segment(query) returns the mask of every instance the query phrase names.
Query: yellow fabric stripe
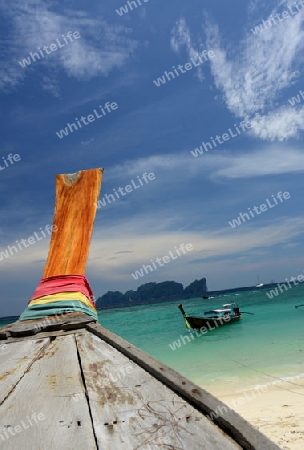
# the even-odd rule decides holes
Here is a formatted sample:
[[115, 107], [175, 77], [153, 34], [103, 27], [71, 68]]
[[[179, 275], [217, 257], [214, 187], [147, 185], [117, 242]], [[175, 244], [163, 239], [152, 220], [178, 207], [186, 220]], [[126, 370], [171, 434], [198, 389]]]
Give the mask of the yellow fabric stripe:
[[40, 297], [36, 299], [31, 301], [28, 306], [29, 307], [40, 304], [46, 304], [54, 302], [67, 301], [79, 301], [83, 303], [95, 311], [95, 309], [92, 305], [89, 300], [85, 295], [80, 292], [61, 292], [63, 293], [59, 293]]

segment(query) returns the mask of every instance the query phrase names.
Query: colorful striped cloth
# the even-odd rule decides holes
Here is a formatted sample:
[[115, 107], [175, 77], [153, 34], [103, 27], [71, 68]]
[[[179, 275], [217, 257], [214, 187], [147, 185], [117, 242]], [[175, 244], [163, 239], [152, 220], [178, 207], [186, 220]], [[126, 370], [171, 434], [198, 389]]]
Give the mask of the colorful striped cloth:
[[29, 301], [27, 309], [20, 316], [19, 320], [25, 320], [41, 318], [64, 314], [68, 312], [82, 312], [92, 317], [97, 321], [97, 312], [92, 291], [88, 282], [84, 275], [63, 275], [44, 278], [42, 278], [35, 292]]

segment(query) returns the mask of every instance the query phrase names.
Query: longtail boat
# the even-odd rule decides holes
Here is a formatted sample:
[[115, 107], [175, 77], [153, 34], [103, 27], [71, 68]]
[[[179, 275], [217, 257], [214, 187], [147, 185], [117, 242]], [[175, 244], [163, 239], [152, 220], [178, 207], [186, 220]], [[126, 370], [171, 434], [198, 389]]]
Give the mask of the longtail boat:
[[229, 323], [237, 322], [243, 317], [238, 306], [236, 303], [232, 303], [228, 304], [223, 304], [222, 308], [214, 309], [209, 311], [205, 311], [203, 316], [188, 316], [185, 312], [181, 303], [178, 306], [184, 318], [187, 328], [191, 328], [195, 330], [199, 330], [205, 328], [207, 331]]
[[106, 450], [204, 449], [209, 450], [279, 450], [277, 446], [231, 409], [216, 398], [164, 364], [158, 361], [100, 325], [91, 288], [85, 276], [85, 272], [103, 169], [93, 169], [72, 174], [56, 175], [56, 201], [53, 230], [48, 257], [42, 279], [24, 311], [16, 322], [0, 329], [0, 442], [6, 450], [14, 450], [21, 448], [32, 450]]

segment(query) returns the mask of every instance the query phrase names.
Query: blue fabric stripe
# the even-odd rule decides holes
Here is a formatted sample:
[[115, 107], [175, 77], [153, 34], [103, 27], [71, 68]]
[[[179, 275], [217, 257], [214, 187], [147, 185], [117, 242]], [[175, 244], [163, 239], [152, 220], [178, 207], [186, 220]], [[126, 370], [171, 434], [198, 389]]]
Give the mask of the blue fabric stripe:
[[63, 301], [54, 302], [46, 304], [42, 304], [34, 305], [29, 307], [23, 312], [19, 318], [19, 320], [28, 320], [42, 318], [52, 316], [61, 316], [66, 313], [75, 312], [81, 312], [93, 318], [97, 321], [98, 320], [97, 313], [91, 308], [87, 306], [83, 303], [79, 301], [73, 301], [71, 305], [71, 300], [61, 300]]

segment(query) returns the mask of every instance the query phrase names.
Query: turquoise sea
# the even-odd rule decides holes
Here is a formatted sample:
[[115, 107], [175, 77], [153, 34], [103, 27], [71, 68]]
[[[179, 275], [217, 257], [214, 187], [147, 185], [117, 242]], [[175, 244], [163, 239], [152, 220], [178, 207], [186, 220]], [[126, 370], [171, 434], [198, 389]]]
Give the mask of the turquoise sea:
[[[304, 307], [296, 309], [295, 305], [304, 303], [304, 284], [293, 287], [271, 300], [266, 296], [267, 289], [234, 293], [206, 300], [199, 298], [182, 301], [186, 314], [199, 315], [204, 311], [235, 301], [239, 303], [241, 311], [249, 311], [255, 315], [244, 314], [240, 322], [223, 326], [198, 337], [193, 333], [193, 339], [187, 340], [190, 334], [185, 325], [182, 315], [177, 307], [178, 301], [156, 304], [99, 311], [99, 320], [102, 325], [181, 373], [196, 383], [215, 393], [235, 392], [259, 384], [271, 383], [280, 378], [295, 383], [304, 376]], [[180, 347], [173, 350], [174, 342], [179, 340]], [[9, 322], [0, 320], [0, 327]]]

